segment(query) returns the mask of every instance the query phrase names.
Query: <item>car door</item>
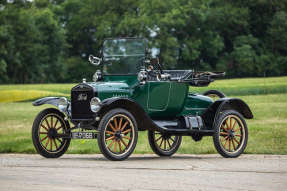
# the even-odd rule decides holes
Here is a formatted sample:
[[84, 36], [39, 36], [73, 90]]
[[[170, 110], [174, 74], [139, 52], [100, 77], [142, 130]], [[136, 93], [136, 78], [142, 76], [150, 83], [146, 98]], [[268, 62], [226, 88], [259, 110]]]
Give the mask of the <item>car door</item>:
[[160, 81], [149, 81], [147, 85], [148, 85], [148, 95], [147, 106], [148, 110], [153, 112], [156, 111], [165, 111], [168, 107], [170, 96], [171, 87], [171, 83], [170, 82]]

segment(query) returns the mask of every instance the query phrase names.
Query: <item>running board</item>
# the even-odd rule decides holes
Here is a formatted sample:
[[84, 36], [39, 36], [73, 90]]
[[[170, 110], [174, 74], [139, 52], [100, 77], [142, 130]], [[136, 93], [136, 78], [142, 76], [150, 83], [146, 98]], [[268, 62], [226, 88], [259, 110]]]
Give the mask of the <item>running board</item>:
[[[214, 130], [209, 130], [204, 128], [202, 121], [197, 122], [202, 126], [196, 125], [195, 125], [194, 121], [194, 119], [190, 119], [190, 117], [185, 117], [185, 121], [186, 125], [185, 127], [181, 127], [178, 121], [157, 120], [152, 120], [155, 125], [156, 130], [157, 130], [163, 133], [167, 133], [181, 135], [190, 135], [195, 134], [208, 135], [212, 135], [214, 134]], [[196, 126], [194, 127], [196, 128], [191, 128], [190, 129], [191, 125], [194, 125]], [[193, 118], [197, 118], [199, 117], [195, 117]], [[186, 128], [187, 127], [188, 127], [190, 128]]]

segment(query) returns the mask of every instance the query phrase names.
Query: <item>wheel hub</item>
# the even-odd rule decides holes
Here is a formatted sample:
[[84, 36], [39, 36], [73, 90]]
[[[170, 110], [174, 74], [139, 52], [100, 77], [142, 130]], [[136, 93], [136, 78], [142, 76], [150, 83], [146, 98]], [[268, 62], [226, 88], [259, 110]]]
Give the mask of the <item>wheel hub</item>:
[[121, 139], [122, 136], [121, 131], [122, 130], [119, 130], [115, 132], [115, 138], [117, 141]]
[[50, 128], [48, 131], [48, 136], [49, 138], [53, 138], [54, 139], [55, 138], [57, 134], [57, 130], [54, 128]]
[[232, 139], [235, 137], [235, 132], [232, 130], [228, 130], [228, 136], [231, 140]]
[[163, 134], [162, 136], [165, 140], [170, 138], [171, 136], [167, 134]]

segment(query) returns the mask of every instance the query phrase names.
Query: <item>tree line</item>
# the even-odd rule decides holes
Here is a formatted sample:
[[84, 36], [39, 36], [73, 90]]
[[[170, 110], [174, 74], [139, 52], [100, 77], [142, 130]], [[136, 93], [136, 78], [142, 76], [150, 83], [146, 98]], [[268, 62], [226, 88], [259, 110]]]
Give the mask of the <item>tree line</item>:
[[144, 37], [149, 40], [149, 46], [155, 48], [161, 61], [166, 69], [179, 69], [192, 68], [203, 71], [226, 71], [227, 77], [247, 77], [278, 76], [287, 74], [287, 1], [277, 0], [172, 0], [165, 1], [160, 0], [32, 0], [0, 0], [0, 83], [43, 83], [66, 82], [77, 82], [85, 77], [90, 79], [96, 68], [87, 62], [89, 54], [98, 55], [104, 38], [133, 36]]

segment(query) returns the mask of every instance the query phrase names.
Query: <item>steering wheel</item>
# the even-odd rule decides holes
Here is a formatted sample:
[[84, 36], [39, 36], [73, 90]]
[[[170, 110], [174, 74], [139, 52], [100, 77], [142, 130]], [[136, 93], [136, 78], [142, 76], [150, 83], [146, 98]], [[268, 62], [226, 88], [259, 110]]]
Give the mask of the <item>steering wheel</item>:
[[160, 64], [159, 59], [160, 58], [154, 58], [150, 60], [150, 64], [156, 69], [161, 73], [159, 74], [163, 74], [162, 67]]
[[157, 79], [159, 82], [161, 78], [161, 76], [163, 73], [162, 68], [159, 62], [159, 59], [157, 58], [153, 58], [148, 61], [147, 71], [150, 76]]

